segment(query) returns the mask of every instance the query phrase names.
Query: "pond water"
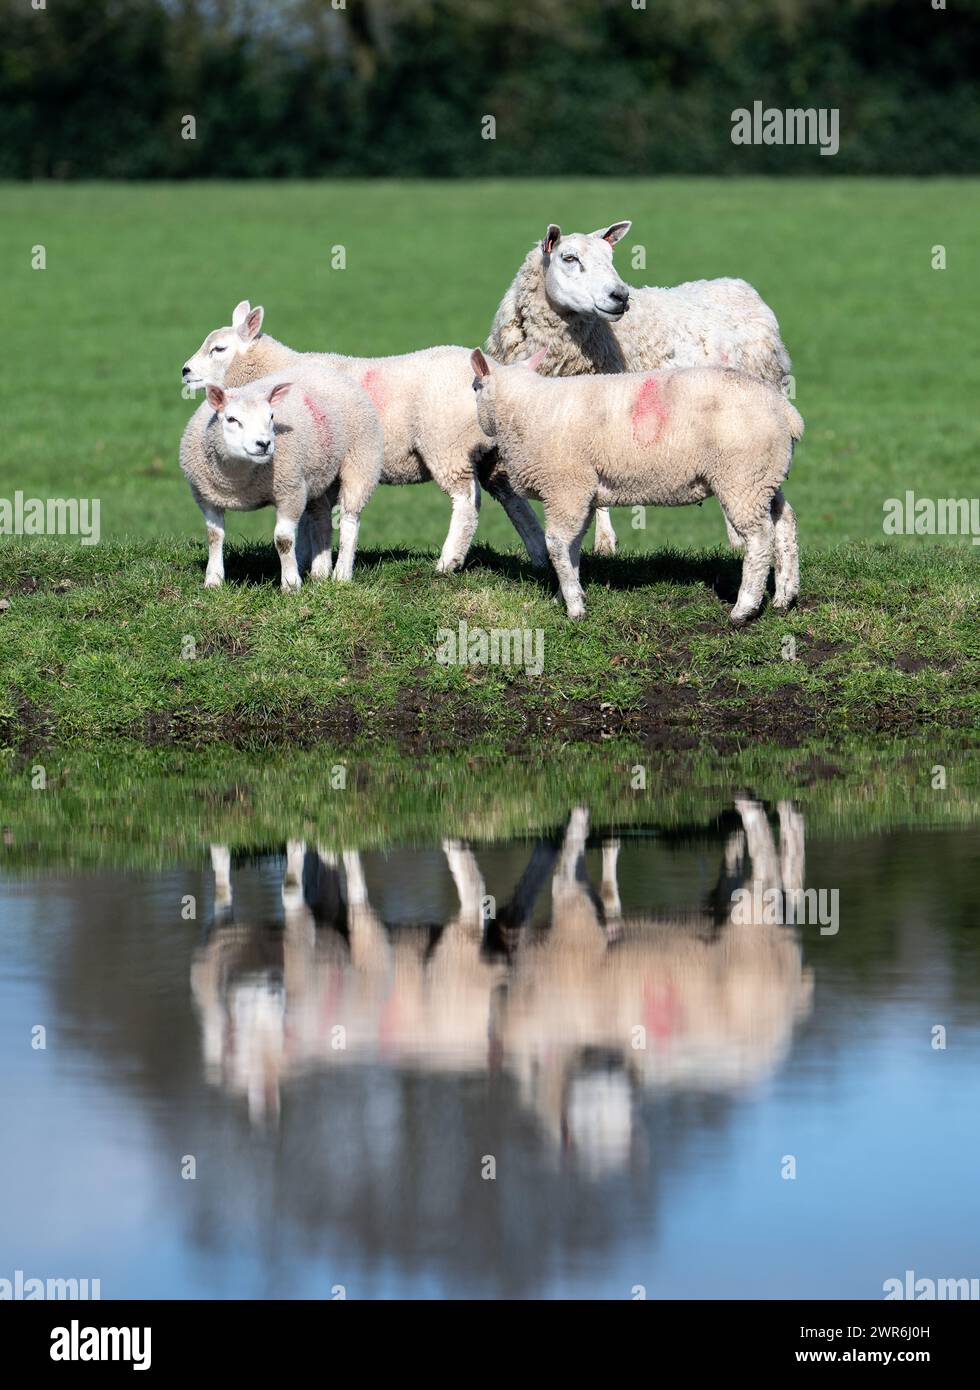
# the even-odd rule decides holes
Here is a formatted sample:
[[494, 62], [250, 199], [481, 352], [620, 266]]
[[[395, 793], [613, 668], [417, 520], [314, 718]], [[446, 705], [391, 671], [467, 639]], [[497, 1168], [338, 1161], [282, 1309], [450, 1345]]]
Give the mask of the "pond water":
[[459, 1297], [710, 1298], [881, 1297], [887, 1279], [980, 1277], [980, 898], [977, 830], [814, 833], [799, 805], [743, 799], [719, 800], [715, 817], [692, 826], [608, 828], [577, 805], [545, 833], [496, 843], [450, 841], [331, 852], [294, 841], [255, 846], [247, 855], [212, 843], [160, 872], [113, 870], [70, 874], [43, 861], [0, 875], [0, 1026], [4, 1130], [0, 1154], [0, 1276], [99, 1278], [103, 1297]]

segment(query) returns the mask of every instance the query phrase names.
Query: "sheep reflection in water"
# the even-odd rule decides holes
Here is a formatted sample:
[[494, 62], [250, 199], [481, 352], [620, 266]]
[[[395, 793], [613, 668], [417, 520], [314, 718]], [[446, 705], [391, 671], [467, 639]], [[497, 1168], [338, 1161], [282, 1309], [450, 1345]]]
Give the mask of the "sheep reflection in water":
[[[749, 887], [756, 902], [772, 890], [788, 893], [804, 887], [804, 823], [790, 803], [780, 803], [778, 846], [763, 806], [746, 798], [735, 801], [736, 822], [724, 845], [718, 881], [709, 905], [690, 910], [622, 910], [618, 881], [618, 843], [604, 842], [599, 893], [588, 879], [584, 860], [590, 820], [584, 807], [572, 811], [561, 843], [538, 842], [510, 899], [489, 916], [486, 885], [474, 852], [456, 841], [442, 845], [458, 900], [456, 915], [438, 926], [388, 928], [372, 906], [359, 853], [308, 853], [303, 843], [289, 843], [282, 889], [283, 923], [272, 928], [234, 922], [229, 852], [212, 846], [216, 901], [215, 923], [192, 968], [193, 992], [202, 1023], [207, 1075], [233, 1093], [245, 1095], [254, 1122], [276, 1122], [283, 1082], [304, 1071], [374, 1062], [401, 1069], [462, 1073], [501, 1072], [515, 1080], [523, 1103], [552, 1147], [570, 1153], [584, 1171], [599, 1172], [622, 1165], [630, 1154], [635, 1106], [643, 1095], [669, 1091], [734, 1092], [770, 1075], [788, 1050], [794, 1025], [809, 1009], [811, 984], [795, 929], [758, 920], [745, 910], [733, 921], [734, 890]], [[534, 906], [551, 878], [550, 916], [535, 926]]]

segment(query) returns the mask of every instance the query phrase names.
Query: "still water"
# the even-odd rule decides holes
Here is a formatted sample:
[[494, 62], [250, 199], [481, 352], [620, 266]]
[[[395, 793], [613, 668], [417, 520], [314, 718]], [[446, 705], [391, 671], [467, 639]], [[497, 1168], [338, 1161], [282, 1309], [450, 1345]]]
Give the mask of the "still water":
[[[100, 1278], [103, 1297], [412, 1297], [635, 1297], [850, 1297], [880, 1299], [888, 1278], [980, 1276], [980, 833], [946, 828], [874, 834], [814, 833], [796, 803], [720, 802], [710, 822], [680, 827], [635, 826], [615, 836], [578, 805], [546, 834], [500, 843], [453, 842], [330, 853], [299, 841], [257, 847], [244, 855], [215, 843], [163, 872], [66, 873], [43, 863], [0, 876], [0, 1018], [3, 1136], [0, 1152], [0, 1276]], [[803, 922], [782, 922], [792, 901]]]

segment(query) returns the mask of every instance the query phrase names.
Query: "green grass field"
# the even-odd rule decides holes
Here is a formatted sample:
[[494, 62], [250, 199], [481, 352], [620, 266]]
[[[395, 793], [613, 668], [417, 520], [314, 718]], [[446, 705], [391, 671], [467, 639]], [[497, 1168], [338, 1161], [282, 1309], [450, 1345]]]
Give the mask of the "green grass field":
[[[965, 538], [884, 537], [882, 503], [891, 496], [968, 497], [975, 493], [980, 375], [975, 336], [980, 181], [559, 181], [549, 182], [4, 186], [0, 246], [7, 336], [6, 463], [0, 495], [99, 497], [103, 545], [89, 549], [0, 537], [1, 744], [27, 723], [69, 737], [105, 736], [159, 717], [170, 727], [227, 734], [232, 725], [355, 719], [391, 730], [409, 707], [420, 730], [439, 701], [449, 735], [471, 716], [502, 736], [529, 714], [543, 730], [637, 719], [701, 735], [726, 710], [736, 731], [763, 736], [766, 698], [780, 685], [793, 685], [790, 722], [806, 729], [977, 725], [977, 552]], [[519, 261], [550, 220], [583, 231], [625, 216], [635, 224], [615, 255], [623, 277], [636, 285], [734, 273], [751, 281], [775, 309], [794, 362], [796, 401], [808, 424], [786, 490], [798, 513], [804, 560], [803, 607], [784, 621], [769, 612], [747, 634], [730, 633], [721, 601], [736, 577], [717, 506], [647, 512], [645, 530], [616, 512], [621, 556], [586, 567], [587, 622], [573, 630], [553, 603], [551, 589], [518, 564], [518, 540], [495, 502], [484, 498], [477, 549], [465, 574], [437, 581], [431, 567], [448, 527], [449, 503], [434, 486], [379, 489], [362, 519], [362, 559], [350, 590], [307, 588], [295, 601], [277, 592], [271, 512], [229, 517], [228, 585], [217, 595], [201, 591], [204, 527], [177, 467], [177, 441], [194, 404], [180, 395], [179, 366], [242, 297], [265, 305], [267, 330], [293, 346], [383, 355], [442, 342], [480, 343]], [[432, 660], [436, 630], [460, 619], [489, 626], [544, 628], [547, 669], [539, 682], [496, 668], [444, 668]], [[181, 661], [180, 637], [196, 633], [203, 660]], [[798, 639], [803, 663], [780, 658], [785, 635]], [[346, 247], [347, 269], [331, 269], [331, 247]], [[946, 246], [948, 269], [931, 269], [935, 245]], [[31, 269], [32, 247], [45, 247], [46, 269]], [[647, 268], [634, 270], [633, 248], [644, 246]]]

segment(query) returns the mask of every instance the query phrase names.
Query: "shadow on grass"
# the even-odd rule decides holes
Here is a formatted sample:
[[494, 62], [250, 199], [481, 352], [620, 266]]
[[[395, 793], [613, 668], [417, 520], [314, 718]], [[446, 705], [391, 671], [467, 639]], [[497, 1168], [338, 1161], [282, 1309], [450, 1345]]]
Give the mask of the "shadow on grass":
[[[742, 556], [718, 551], [684, 553], [666, 548], [660, 551], [605, 557], [583, 550], [581, 572], [586, 591], [591, 583], [622, 591], [659, 584], [690, 585], [710, 589], [723, 603], [734, 604], [741, 580]], [[558, 591], [553, 569], [536, 570], [525, 557], [480, 543], [472, 547], [463, 571], [484, 570], [509, 580], [535, 581], [549, 594]], [[257, 541], [243, 542], [227, 548], [225, 558], [226, 582], [234, 584], [278, 583], [280, 573], [279, 559], [273, 547]], [[435, 576], [435, 552], [400, 547], [359, 549], [355, 563], [355, 583], [358, 572], [366, 575], [392, 564], [412, 563]], [[203, 576], [207, 558], [202, 554], [197, 566]], [[440, 577], [451, 584], [452, 575]], [[772, 593], [772, 575], [768, 587]]]

